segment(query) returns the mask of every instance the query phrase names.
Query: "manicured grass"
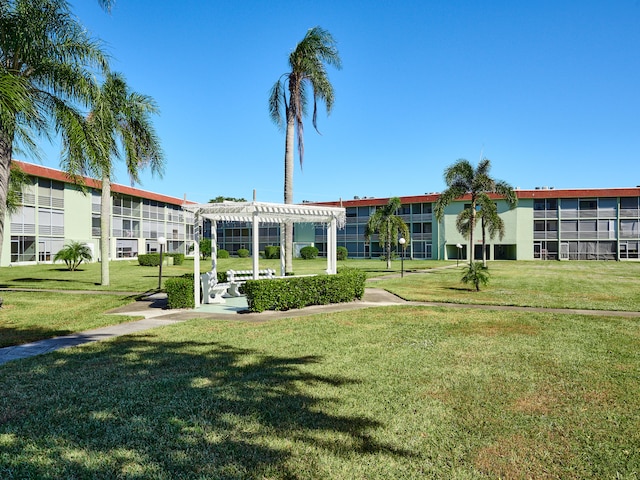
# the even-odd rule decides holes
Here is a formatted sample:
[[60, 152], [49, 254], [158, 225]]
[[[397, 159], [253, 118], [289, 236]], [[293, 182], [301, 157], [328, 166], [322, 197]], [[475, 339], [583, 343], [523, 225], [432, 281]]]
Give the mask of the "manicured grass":
[[630, 262], [569, 261], [565, 262], [544, 261], [534, 262], [499, 262], [489, 262], [490, 282], [478, 292], [460, 282], [463, 267], [435, 271], [424, 275], [408, 275], [403, 278], [384, 279], [368, 285], [387, 289], [406, 299], [414, 301], [424, 301], [544, 307], [633, 311], [640, 311], [640, 262]]
[[[144, 292], [157, 289], [158, 285], [159, 267], [141, 267], [136, 259], [110, 262], [110, 286], [101, 287], [100, 263], [81, 264], [78, 271], [69, 271], [61, 264], [47, 264], [9, 267], [0, 268], [0, 288], [26, 288], [68, 290], [94, 290], [128, 292]], [[392, 271], [387, 271], [384, 262], [377, 260], [350, 260], [338, 262], [338, 268], [344, 266], [360, 268], [372, 275], [400, 272], [401, 264], [397, 260], [392, 263]], [[294, 259], [293, 266], [294, 274], [324, 274], [328, 264], [324, 257], [311, 260]], [[252, 258], [234, 258], [218, 259], [218, 270], [223, 272], [231, 269], [240, 270], [252, 269]], [[193, 272], [193, 259], [186, 259], [181, 266], [163, 266], [163, 279]], [[411, 264], [411, 268], [428, 269], [450, 263], [441, 261], [417, 260], [404, 262], [406, 266]], [[260, 259], [259, 264], [260, 269], [271, 268], [280, 273], [280, 261]], [[211, 259], [201, 261], [200, 269], [202, 273], [211, 269]]]
[[44, 292], [1, 292], [5, 305], [0, 310], [0, 347], [23, 344], [38, 340], [92, 329], [133, 320], [131, 317], [104, 314], [105, 311], [130, 303], [135, 300], [124, 296], [75, 294], [69, 293], [63, 294]]
[[640, 339], [637, 321], [614, 318], [415, 307], [387, 307], [261, 323], [192, 321], [0, 366], [0, 478], [155, 478], [160, 479], [227, 478], [311, 479], [346, 478], [637, 478], [640, 468], [640, 395]]

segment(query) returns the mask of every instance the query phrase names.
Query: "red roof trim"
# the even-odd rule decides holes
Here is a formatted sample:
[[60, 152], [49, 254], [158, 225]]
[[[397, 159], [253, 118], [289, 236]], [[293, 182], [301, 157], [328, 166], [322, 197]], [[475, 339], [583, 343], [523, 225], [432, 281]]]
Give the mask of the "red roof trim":
[[[186, 203], [189, 204], [195, 204], [195, 202], [143, 190], [118, 184], [112, 184], [112, 192], [128, 195], [150, 200], [158, 201], [173, 205], [181, 206]], [[14, 163], [19, 166], [22, 171], [31, 176], [55, 180], [72, 184], [77, 183], [66, 172], [59, 170], [25, 162], [13, 160]], [[89, 187], [101, 190], [101, 182], [87, 177], [81, 177], [85, 185]]]
[[[605, 197], [640, 197], [640, 187], [630, 188], [577, 189], [557, 189], [515, 190], [518, 199], [553, 198], [582, 198]], [[312, 202], [313, 205], [320, 205], [350, 207], [387, 205], [389, 198], [365, 198], [360, 199], [326, 202]], [[402, 204], [421, 203], [431, 203], [437, 201], [439, 194], [427, 194], [429, 195], [407, 196], [400, 196]], [[466, 195], [455, 200], [464, 201], [470, 200], [470, 196]], [[491, 194], [491, 198], [501, 198], [500, 196]]]

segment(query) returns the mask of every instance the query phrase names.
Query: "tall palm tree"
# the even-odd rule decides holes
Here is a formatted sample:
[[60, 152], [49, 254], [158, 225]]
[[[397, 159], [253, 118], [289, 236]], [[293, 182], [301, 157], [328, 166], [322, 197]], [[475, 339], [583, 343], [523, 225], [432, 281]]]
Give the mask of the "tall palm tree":
[[117, 73], [109, 73], [94, 101], [91, 111], [87, 118], [85, 130], [85, 142], [81, 144], [64, 143], [63, 166], [72, 175], [87, 174], [100, 177], [102, 182], [101, 203], [101, 238], [100, 242], [101, 260], [101, 285], [109, 285], [109, 248], [111, 216], [111, 185], [114, 167], [113, 160], [124, 159], [131, 182], [138, 183], [140, 170], [148, 166], [154, 174], [162, 175], [164, 168], [164, 158], [159, 139], [151, 122], [151, 115], [158, 113], [157, 106], [152, 98], [130, 90], [123, 76]]
[[399, 238], [402, 237], [409, 240], [409, 231], [408, 227], [401, 217], [397, 216], [396, 213], [401, 204], [401, 200], [397, 197], [393, 197], [389, 201], [387, 205], [377, 208], [373, 215], [370, 216], [365, 229], [365, 237], [368, 242], [372, 235], [377, 233], [379, 237], [379, 244], [384, 248], [386, 259], [387, 269], [391, 269], [391, 256], [392, 246], [396, 244]]
[[18, 144], [37, 156], [36, 136], [44, 134], [46, 138], [52, 128], [68, 136], [71, 143], [81, 130], [82, 116], [77, 107], [88, 102], [95, 91], [93, 74], [96, 67], [106, 70], [107, 64], [98, 42], [90, 38], [87, 32], [71, 13], [65, 0], [0, 0], [0, 117], [0, 255], [4, 234], [4, 226], [12, 156]]
[[[326, 64], [341, 69], [341, 62], [335, 41], [329, 32], [319, 27], [309, 29], [303, 39], [289, 56], [290, 72], [283, 74], [270, 91], [269, 110], [272, 121], [281, 127], [286, 126], [285, 149], [284, 204], [293, 204], [294, 137], [297, 133], [299, 161], [302, 168], [304, 153], [304, 136], [303, 119], [307, 112], [307, 106], [309, 99], [307, 88], [311, 87], [313, 96], [313, 109], [312, 124], [317, 131], [317, 100], [325, 102], [327, 114], [331, 112], [334, 101], [334, 89], [328, 78]], [[293, 225], [287, 224], [285, 228], [285, 272], [292, 272]]]
[[21, 197], [23, 187], [30, 184], [30, 177], [14, 163], [10, 169], [10, 174], [8, 190], [6, 201], [6, 213], [11, 214], [16, 213], [19, 209], [22, 202]]
[[[489, 174], [490, 166], [490, 159], [483, 158], [475, 169], [467, 159], [461, 159], [445, 169], [444, 178], [447, 188], [440, 196], [436, 202], [434, 212], [439, 222], [444, 216], [444, 208], [456, 199], [469, 195], [471, 203], [466, 214], [468, 224], [470, 264], [474, 261], [474, 234], [480, 201], [484, 201], [487, 193], [494, 193], [504, 197], [510, 205], [516, 206], [517, 198], [510, 185], [503, 181], [492, 179]], [[485, 249], [483, 243], [483, 259]]]

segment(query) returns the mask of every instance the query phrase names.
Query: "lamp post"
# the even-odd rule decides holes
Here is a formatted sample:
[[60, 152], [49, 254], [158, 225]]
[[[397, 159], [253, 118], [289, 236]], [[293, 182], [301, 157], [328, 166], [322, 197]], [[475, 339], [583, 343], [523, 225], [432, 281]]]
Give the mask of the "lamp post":
[[157, 240], [159, 245], [160, 251], [160, 256], [159, 271], [158, 290], [162, 289], [161, 288], [162, 278], [163, 254], [163, 248], [166, 244], [166, 238], [161, 236]]
[[404, 268], [403, 264], [404, 260], [404, 253], [405, 249], [404, 248], [406, 241], [406, 239], [402, 237], [398, 240], [398, 241], [402, 249], [401, 262], [401, 278], [403, 278], [404, 274]]
[[459, 266], [459, 262], [460, 254], [462, 247], [462, 246], [459, 242], [457, 245], [456, 243], [457, 251], [457, 259], [456, 266]]

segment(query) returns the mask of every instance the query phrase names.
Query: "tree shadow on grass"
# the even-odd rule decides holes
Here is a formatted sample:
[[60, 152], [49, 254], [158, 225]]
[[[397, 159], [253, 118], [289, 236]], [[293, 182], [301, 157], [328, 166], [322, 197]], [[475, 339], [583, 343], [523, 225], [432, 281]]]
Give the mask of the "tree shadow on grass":
[[22, 368], [0, 370], [0, 380], [6, 387], [4, 399], [0, 399], [0, 434], [5, 434], [0, 461], [0, 471], [15, 477], [113, 478], [117, 477], [146, 478], [297, 478], [301, 473], [287, 462], [306, 464], [306, 473], [310, 467], [308, 453], [317, 450], [326, 455], [379, 454], [406, 457], [414, 454], [377, 441], [370, 433], [383, 426], [378, 422], [361, 414], [343, 415], [335, 413], [339, 406], [339, 389], [359, 382], [348, 377], [315, 375], [313, 365], [321, 366], [323, 358], [314, 356], [281, 357], [219, 343], [199, 342], [161, 342], [139, 335], [104, 343], [68, 354], [60, 352], [22, 363]]

